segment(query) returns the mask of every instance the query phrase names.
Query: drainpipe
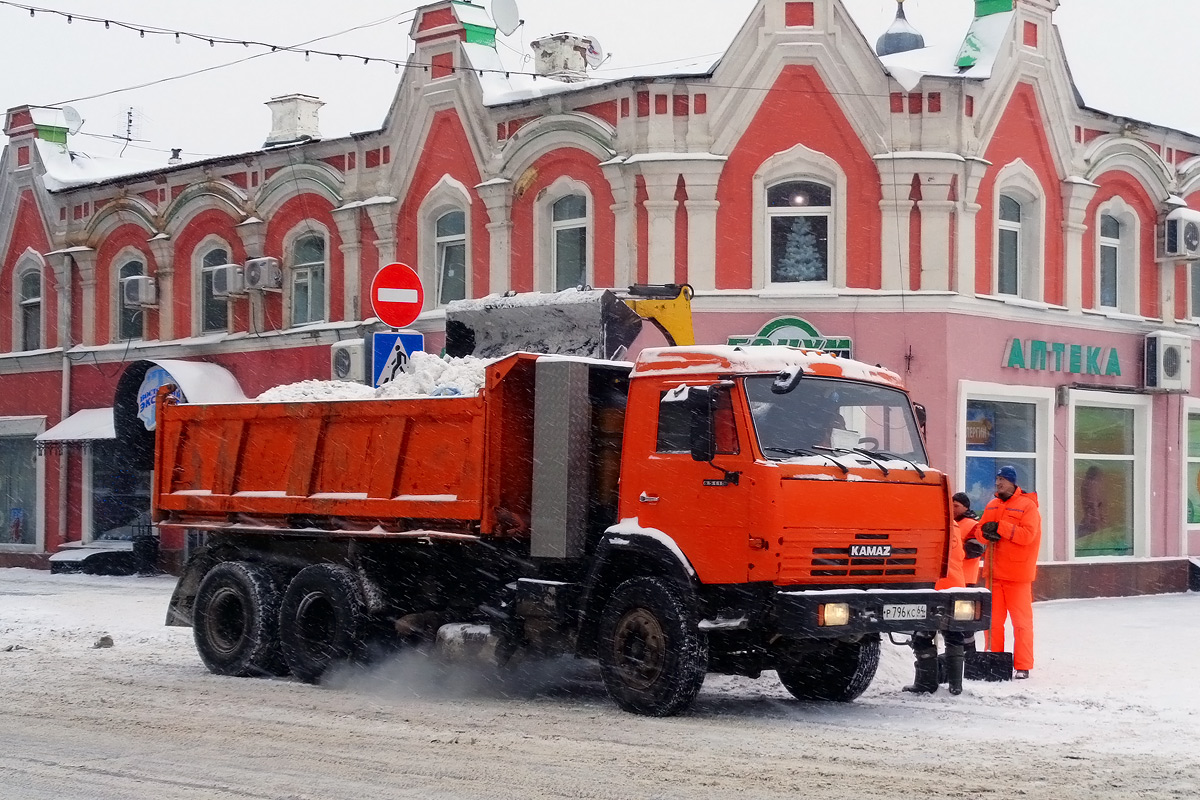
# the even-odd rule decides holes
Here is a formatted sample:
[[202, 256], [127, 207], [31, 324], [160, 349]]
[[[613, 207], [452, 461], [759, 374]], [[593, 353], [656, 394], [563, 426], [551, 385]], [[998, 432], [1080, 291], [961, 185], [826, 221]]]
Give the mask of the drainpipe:
[[[71, 325], [72, 278], [74, 261], [71, 255], [65, 253], [62, 257], [62, 266], [59, 290], [58, 343], [62, 351], [62, 370], [60, 408], [60, 421], [65, 420], [70, 414], [71, 376], [71, 361], [68, 355], [70, 345]], [[63, 446], [59, 451], [59, 473], [58, 514], [60, 534], [60, 545], [69, 539], [68, 502], [68, 484], [69, 450]]]

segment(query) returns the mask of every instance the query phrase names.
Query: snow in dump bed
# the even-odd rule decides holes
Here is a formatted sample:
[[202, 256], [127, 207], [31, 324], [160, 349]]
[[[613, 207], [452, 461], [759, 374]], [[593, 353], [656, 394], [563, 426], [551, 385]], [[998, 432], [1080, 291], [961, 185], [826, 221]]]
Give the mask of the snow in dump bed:
[[377, 389], [362, 384], [339, 381], [323, 381], [309, 380], [268, 389], [256, 398], [256, 402], [314, 402], [348, 400], [389, 399], [447, 396], [476, 396], [484, 385], [486, 367], [491, 361], [468, 356], [461, 358], [442, 357], [424, 352], [414, 352], [404, 371], [391, 382]]
[[447, 315], [464, 311], [479, 311], [491, 308], [523, 308], [539, 306], [552, 306], [572, 304], [599, 303], [607, 289], [585, 289], [572, 288], [557, 292], [523, 292], [510, 295], [493, 294], [477, 299], [455, 300], [446, 306]]
[[667, 374], [710, 373], [715, 369], [739, 373], [766, 373], [792, 371], [798, 368], [811, 373], [815, 367], [825, 367], [819, 373], [826, 375], [832, 374], [851, 379], [869, 381], [903, 388], [903, 382], [897, 374], [885, 368], [874, 366], [821, 351], [781, 346], [693, 346], [695, 347], [651, 348], [642, 351], [635, 365], [634, 375], [652, 373], [660, 375]]

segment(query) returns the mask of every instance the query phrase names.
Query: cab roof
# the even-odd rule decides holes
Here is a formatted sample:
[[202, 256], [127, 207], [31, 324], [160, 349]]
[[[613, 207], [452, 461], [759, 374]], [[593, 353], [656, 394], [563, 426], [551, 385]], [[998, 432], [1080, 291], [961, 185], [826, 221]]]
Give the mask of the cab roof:
[[905, 388], [899, 375], [883, 367], [870, 365], [823, 351], [781, 346], [717, 346], [649, 348], [642, 351], [635, 364], [632, 376], [678, 376], [724, 374], [772, 374], [799, 369], [806, 374], [871, 382], [901, 389]]

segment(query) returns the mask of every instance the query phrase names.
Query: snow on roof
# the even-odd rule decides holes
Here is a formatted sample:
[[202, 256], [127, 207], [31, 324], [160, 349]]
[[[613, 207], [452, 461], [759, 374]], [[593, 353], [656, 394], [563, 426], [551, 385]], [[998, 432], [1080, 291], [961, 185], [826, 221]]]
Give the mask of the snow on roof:
[[460, 23], [495, 29], [495, 24], [485, 7], [461, 0], [455, 0], [452, 7]]
[[35, 437], [36, 442], [74, 442], [109, 439], [115, 439], [114, 414], [112, 407], [81, 410], [69, 416], [64, 420], [43, 433]]
[[[964, 38], [956, 42], [952, 39], [938, 42], [920, 49], [892, 54], [880, 58], [881, 63], [906, 91], [912, 91], [924, 76], [983, 80], [991, 77], [996, 58], [1007, 38], [1015, 12], [1003, 12], [975, 19]], [[969, 68], [960, 69], [959, 61], [970, 62]]]
[[144, 173], [163, 169], [165, 165], [120, 158], [94, 157], [69, 150], [66, 146], [39, 139], [35, 141], [40, 160], [46, 171], [44, 178], [45, 186], [52, 192], [101, 182], [109, 179]]
[[892, 371], [821, 351], [781, 346], [719, 346], [649, 348], [641, 352], [635, 365], [634, 376], [650, 374], [663, 375], [711, 374], [715, 371], [739, 373], [758, 373], [767, 374], [799, 369], [824, 376], [866, 381], [904, 388], [901, 378]]

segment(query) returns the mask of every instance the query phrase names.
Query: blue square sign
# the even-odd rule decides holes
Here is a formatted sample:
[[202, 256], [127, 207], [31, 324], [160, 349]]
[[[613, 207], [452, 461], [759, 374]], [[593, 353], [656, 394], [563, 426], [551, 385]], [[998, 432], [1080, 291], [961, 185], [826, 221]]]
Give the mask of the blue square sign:
[[424, 350], [424, 338], [422, 334], [413, 332], [386, 332], [374, 334], [372, 338], [372, 369], [373, 385], [377, 388], [391, 381], [406, 368], [411, 353]]

